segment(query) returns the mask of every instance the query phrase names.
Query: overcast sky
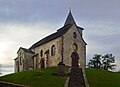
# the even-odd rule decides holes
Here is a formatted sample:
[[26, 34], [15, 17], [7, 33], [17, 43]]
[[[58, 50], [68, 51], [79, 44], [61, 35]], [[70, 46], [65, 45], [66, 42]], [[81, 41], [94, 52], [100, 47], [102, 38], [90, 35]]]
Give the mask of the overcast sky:
[[71, 7], [73, 16], [78, 26], [85, 28], [84, 31], [84, 38], [87, 43], [88, 43], [87, 48], [87, 60], [88, 60], [93, 57], [94, 54], [101, 54], [112, 53], [115, 57], [116, 55], [116, 62], [118, 66], [116, 70], [120, 70], [120, 40], [120, 9], [119, 11], [120, 5], [120, 0], [0, 0], [0, 62], [2, 65], [2, 72], [3, 74], [10, 73], [14, 71], [14, 61], [13, 59], [17, 57], [16, 52], [18, 51], [19, 47], [23, 47], [28, 48], [37, 41], [48, 35], [49, 35], [64, 25], [64, 23], [69, 11], [69, 7]]

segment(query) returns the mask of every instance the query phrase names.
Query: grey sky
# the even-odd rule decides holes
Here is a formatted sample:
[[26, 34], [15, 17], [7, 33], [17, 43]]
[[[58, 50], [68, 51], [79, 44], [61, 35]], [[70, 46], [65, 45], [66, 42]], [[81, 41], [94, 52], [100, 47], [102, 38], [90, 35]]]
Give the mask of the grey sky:
[[[69, 7], [71, 7], [73, 16], [78, 25], [85, 28], [84, 33], [84, 37], [87, 43], [88, 43], [87, 50], [87, 60], [88, 60], [96, 53], [100, 54], [99, 53], [103, 54], [108, 53], [114, 53], [112, 54], [116, 56], [116, 62], [118, 66], [118, 70], [120, 70], [119, 63], [120, 65], [120, 53], [119, 55], [120, 49], [120, 37], [119, 39], [120, 33], [120, 10], [119, 12], [120, 4], [120, 0], [43, 0], [0, 0], [0, 49], [1, 47], [0, 54], [0, 62], [4, 65], [13, 65], [14, 63], [13, 59], [16, 57], [16, 53], [20, 46], [28, 48], [34, 43], [44, 37], [54, 32], [59, 28], [63, 26], [65, 20], [67, 15], [68, 15]], [[7, 69], [10, 69], [12, 73], [13, 72], [13, 68], [8, 67], [2, 72], [6, 72], [6, 70]], [[9, 70], [7, 72], [8, 73]]]

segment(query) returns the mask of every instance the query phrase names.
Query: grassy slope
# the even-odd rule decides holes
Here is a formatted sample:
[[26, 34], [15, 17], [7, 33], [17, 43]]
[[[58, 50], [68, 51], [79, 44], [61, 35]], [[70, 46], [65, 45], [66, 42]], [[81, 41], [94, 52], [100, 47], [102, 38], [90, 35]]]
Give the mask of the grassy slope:
[[[0, 76], [0, 80], [16, 83], [27, 85], [29, 85], [31, 87], [64, 87], [65, 82], [66, 78], [67, 77], [57, 76], [52, 75], [52, 73], [57, 71], [57, 68], [49, 68], [41, 70], [44, 72], [40, 75], [40, 73], [39, 75], [40, 71], [32, 70], [33, 71], [28, 71], [17, 73], [13, 73], [15, 74], [8, 75], [1, 77]], [[94, 69], [86, 69], [86, 73], [87, 77], [90, 87], [120, 87], [120, 73], [116, 73], [110, 72], [104, 70]]]
[[37, 70], [38, 71], [35, 70], [22, 72], [9, 75], [8, 75], [1, 77], [0, 76], [0, 80], [10, 82], [21, 84], [28, 85], [31, 87], [64, 87], [65, 81], [66, 81], [66, 77], [52, 75], [52, 73], [53, 73], [57, 71], [57, 68], [46, 68], [48, 69], [43, 69], [42, 72], [44, 72], [40, 75], [39, 76], [40, 70], [39, 71]]
[[94, 69], [86, 69], [86, 73], [87, 77], [90, 87], [120, 87], [120, 73], [110, 72], [104, 70]]

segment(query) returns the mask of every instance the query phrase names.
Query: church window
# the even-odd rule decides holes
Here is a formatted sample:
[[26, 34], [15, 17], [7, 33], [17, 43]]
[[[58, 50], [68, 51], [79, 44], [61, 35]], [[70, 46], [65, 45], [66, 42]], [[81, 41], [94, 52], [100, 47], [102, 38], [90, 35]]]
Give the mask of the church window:
[[74, 39], [75, 38], [77, 38], [77, 35], [75, 31], [73, 34]]
[[52, 45], [51, 50], [51, 54], [52, 56], [55, 55], [56, 49], [55, 45]]
[[78, 47], [76, 43], [74, 43], [73, 46], [73, 50], [78, 50]]
[[22, 65], [22, 53], [20, 53], [20, 65]]
[[43, 51], [41, 49], [40, 54], [41, 58], [43, 55]]
[[22, 58], [20, 56], [20, 65], [22, 65]]

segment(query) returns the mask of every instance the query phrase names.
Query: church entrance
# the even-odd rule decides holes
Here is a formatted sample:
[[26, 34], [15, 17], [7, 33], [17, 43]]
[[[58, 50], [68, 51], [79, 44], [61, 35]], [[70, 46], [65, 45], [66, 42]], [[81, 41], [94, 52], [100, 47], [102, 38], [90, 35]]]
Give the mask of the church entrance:
[[71, 64], [72, 62], [71, 66], [72, 64], [71, 68], [71, 72], [69, 73], [71, 73], [69, 77], [68, 86], [69, 87], [86, 87], [83, 73], [84, 73], [82, 70], [82, 68], [79, 68], [79, 55], [76, 50], [71, 54], [72, 60]]
[[41, 66], [41, 68], [45, 68], [45, 61], [43, 57], [40, 62]]
[[73, 67], [77, 67], [78, 69], [79, 65], [79, 55], [75, 50], [71, 55], [72, 59], [71, 66]]

